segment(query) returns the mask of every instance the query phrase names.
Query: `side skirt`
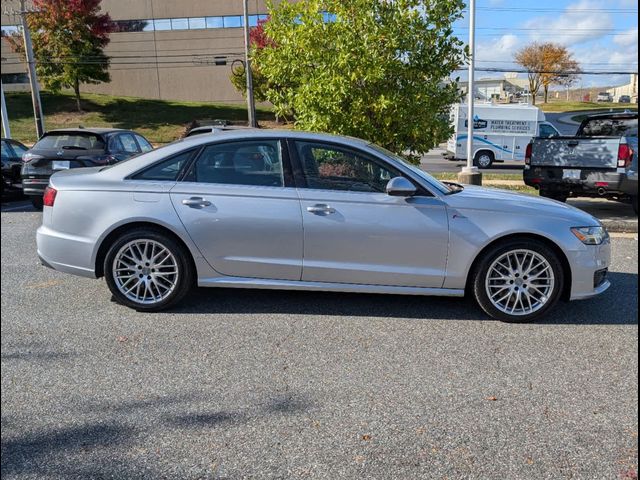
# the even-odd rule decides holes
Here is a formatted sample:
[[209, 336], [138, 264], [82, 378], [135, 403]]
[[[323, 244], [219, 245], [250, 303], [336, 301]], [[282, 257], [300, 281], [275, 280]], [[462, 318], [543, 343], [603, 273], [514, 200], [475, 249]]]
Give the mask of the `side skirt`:
[[215, 277], [213, 278], [198, 278], [198, 286], [205, 287], [244, 288], [292, 290], [305, 290], [362, 293], [414, 295], [460, 297], [464, 297], [464, 289], [451, 289], [437, 288], [392, 286], [334, 283], [299, 281], [262, 279], [233, 277]]

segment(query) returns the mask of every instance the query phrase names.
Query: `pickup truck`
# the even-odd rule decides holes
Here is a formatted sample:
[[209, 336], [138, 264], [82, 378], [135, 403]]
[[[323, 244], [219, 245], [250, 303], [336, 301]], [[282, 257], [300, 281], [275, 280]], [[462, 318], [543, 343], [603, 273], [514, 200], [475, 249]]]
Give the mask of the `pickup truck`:
[[575, 136], [559, 136], [548, 138], [535, 137], [527, 147], [525, 156], [524, 183], [539, 190], [540, 195], [564, 202], [570, 197], [600, 197], [632, 204], [637, 215], [638, 203], [638, 116], [637, 112], [624, 112], [590, 115], [582, 122]]

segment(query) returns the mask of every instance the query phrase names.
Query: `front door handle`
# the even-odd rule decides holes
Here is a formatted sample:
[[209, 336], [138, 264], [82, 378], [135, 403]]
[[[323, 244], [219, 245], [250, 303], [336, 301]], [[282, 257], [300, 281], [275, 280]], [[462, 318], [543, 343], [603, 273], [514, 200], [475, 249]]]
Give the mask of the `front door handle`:
[[322, 204], [318, 204], [311, 206], [307, 207], [307, 211], [314, 214], [319, 215], [325, 215], [332, 214], [336, 212], [336, 209], [329, 206], [330, 205]]
[[211, 206], [211, 202], [208, 201], [201, 197], [190, 197], [192, 198], [182, 200], [182, 204], [186, 206], [188, 206], [192, 208], [202, 208], [206, 207]]

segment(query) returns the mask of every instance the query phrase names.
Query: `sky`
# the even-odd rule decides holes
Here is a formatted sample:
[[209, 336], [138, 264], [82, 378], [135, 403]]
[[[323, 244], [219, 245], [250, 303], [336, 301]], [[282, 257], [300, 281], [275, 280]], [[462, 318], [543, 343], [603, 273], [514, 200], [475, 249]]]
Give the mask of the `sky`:
[[[513, 62], [513, 55], [519, 49], [533, 41], [554, 42], [565, 45], [579, 62], [583, 71], [629, 71], [638, 72], [638, 5], [636, 0], [476, 0], [476, 51], [477, 68], [518, 68]], [[582, 75], [581, 86], [611, 86], [629, 84], [629, 75]], [[455, 32], [463, 41], [468, 41], [468, 17], [455, 22]], [[500, 77], [504, 74], [489, 73], [477, 71], [476, 78]], [[460, 73], [461, 79], [466, 79], [466, 74]]]

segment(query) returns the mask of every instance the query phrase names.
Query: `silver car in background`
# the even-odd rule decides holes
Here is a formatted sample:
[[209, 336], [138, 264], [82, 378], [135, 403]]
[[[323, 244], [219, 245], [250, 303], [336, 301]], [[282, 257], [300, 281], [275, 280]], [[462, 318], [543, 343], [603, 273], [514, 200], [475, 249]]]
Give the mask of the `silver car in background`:
[[559, 299], [578, 300], [595, 296], [611, 286], [606, 276], [610, 261], [610, 237], [597, 219], [579, 210], [555, 201], [503, 191], [442, 183], [388, 151], [358, 139], [298, 132], [248, 130], [185, 139], [113, 166], [55, 173], [44, 197], [43, 225], [37, 231], [38, 254], [43, 264], [60, 271], [92, 278], [104, 277], [117, 302], [141, 311], [157, 311], [175, 305], [193, 286], [289, 289], [421, 295], [473, 296], [488, 315], [504, 321], [526, 322], [546, 313]]

